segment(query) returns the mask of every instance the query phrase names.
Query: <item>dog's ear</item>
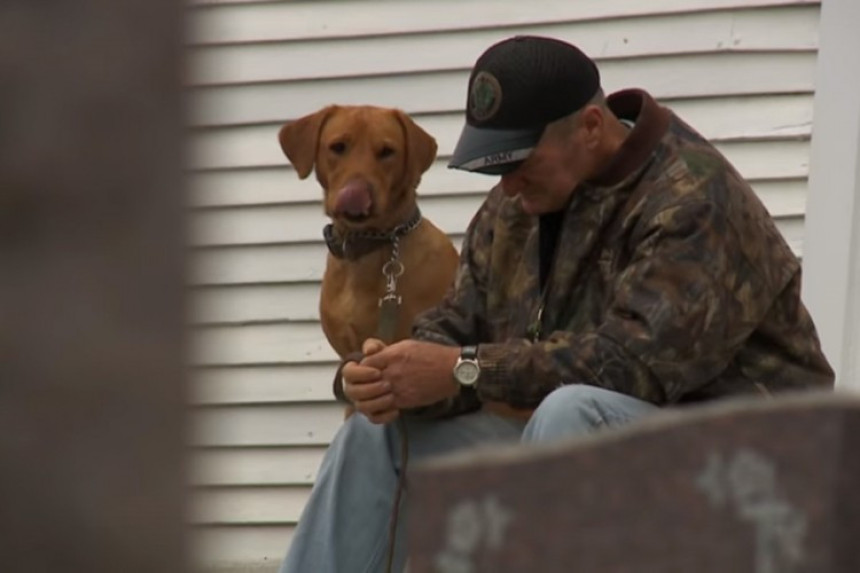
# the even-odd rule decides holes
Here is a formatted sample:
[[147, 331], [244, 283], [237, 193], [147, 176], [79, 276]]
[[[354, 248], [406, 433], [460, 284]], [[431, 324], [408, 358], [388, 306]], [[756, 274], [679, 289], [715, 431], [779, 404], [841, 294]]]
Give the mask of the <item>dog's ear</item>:
[[320, 134], [325, 121], [337, 108], [337, 106], [328, 106], [314, 113], [283, 125], [279, 132], [279, 140], [282, 150], [296, 170], [300, 179], [304, 179], [312, 172], [315, 162]]
[[418, 178], [429, 169], [436, 157], [437, 149], [437, 144], [434, 138], [420, 127], [404, 112], [400, 110], [395, 110], [396, 115], [403, 127], [406, 137], [407, 172]]

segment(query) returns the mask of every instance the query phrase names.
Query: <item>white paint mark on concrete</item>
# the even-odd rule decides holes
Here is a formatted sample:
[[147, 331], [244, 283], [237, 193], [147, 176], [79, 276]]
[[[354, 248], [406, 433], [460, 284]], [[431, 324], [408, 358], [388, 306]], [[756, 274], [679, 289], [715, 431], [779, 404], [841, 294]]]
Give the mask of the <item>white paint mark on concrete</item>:
[[474, 557], [482, 545], [488, 550], [493, 551], [500, 549], [503, 545], [507, 529], [514, 517], [514, 513], [503, 506], [495, 496], [487, 495], [481, 501], [469, 500], [462, 501], [450, 509], [445, 532], [445, 545], [435, 557], [434, 562], [437, 573], [473, 573], [475, 569]]
[[479, 507], [476, 502], [467, 500], [454, 507], [449, 514], [446, 539], [448, 548], [459, 554], [472, 554], [480, 542], [483, 531], [483, 526]]
[[775, 465], [765, 457], [752, 450], [742, 448], [727, 461], [719, 453], [712, 453], [709, 457], [706, 466], [696, 480], [696, 485], [708, 498], [712, 506], [722, 508], [729, 504], [736, 510], [742, 519], [754, 523], [756, 538], [755, 573], [789, 573], [802, 563], [805, 556], [804, 541], [807, 530], [807, 519], [803, 512], [784, 499], [778, 487]]
[[503, 507], [495, 497], [487, 497], [484, 501], [483, 507], [487, 528], [486, 543], [489, 549], [496, 550], [502, 547], [506, 531], [513, 517], [513, 512]]

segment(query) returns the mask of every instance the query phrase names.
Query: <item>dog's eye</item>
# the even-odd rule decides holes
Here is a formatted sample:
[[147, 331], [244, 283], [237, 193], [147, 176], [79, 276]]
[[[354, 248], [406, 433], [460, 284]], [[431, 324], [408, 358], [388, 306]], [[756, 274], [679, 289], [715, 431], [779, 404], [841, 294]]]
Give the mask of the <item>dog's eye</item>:
[[379, 159], [384, 159], [394, 155], [395, 151], [392, 147], [388, 146], [384, 146], [378, 151], [377, 155]]
[[329, 145], [330, 151], [338, 155], [343, 154], [346, 150], [346, 144], [343, 142], [335, 142]]

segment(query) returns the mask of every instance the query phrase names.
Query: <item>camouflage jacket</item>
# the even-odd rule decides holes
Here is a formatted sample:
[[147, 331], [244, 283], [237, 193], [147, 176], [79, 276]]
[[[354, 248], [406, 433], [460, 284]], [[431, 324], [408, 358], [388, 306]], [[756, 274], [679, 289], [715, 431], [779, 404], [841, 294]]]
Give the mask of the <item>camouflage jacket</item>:
[[479, 344], [480, 378], [475, 390], [463, 390], [455, 400], [429, 408], [428, 414], [442, 415], [471, 410], [488, 401], [503, 402], [517, 408], [533, 408], [552, 390], [563, 384], [583, 383], [618, 391], [659, 405], [698, 401], [729, 395], [832, 386], [834, 375], [822, 353], [814, 324], [800, 299], [801, 267], [764, 206], [731, 164], [697, 132], [641, 90], [627, 90], [608, 97], [609, 106], [617, 116], [636, 123], [611, 164], [600, 176], [576, 188], [566, 211], [545, 289], [540, 287], [538, 218], [524, 214], [515, 198], [506, 197], [499, 186], [493, 188], [467, 228], [457, 280], [444, 301], [415, 320], [413, 338], [453, 345]]

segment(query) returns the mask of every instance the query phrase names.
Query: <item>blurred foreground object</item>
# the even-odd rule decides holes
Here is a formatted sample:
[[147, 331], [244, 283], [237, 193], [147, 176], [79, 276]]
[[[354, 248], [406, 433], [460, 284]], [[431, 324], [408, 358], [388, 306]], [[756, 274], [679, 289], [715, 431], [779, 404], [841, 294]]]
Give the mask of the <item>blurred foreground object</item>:
[[184, 570], [183, 377], [183, 280], [181, 59], [182, 5], [170, 0], [75, 0], [63, 3], [10, 0], [0, 4], [0, 504], [0, 570], [11, 572], [171, 572]]
[[426, 464], [409, 483], [414, 506], [410, 510], [410, 572], [621, 572], [846, 573], [860, 571], [860, 455], [860, 399], [822, 393], [779, 398], [771, 401], [741, 400], [663, 413], [633, 425], [596, 436], [538, 449], [502, 449]]

